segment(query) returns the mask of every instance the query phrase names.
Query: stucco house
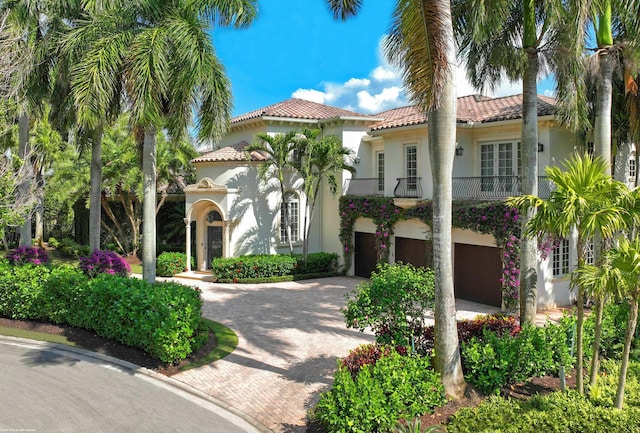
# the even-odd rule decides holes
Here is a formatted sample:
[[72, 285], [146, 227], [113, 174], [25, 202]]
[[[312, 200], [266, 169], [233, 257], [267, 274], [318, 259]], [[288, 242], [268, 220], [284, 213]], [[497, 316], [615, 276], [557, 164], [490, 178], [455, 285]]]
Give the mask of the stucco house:
[[[196, 271], [207, 271], [211, 258], [263, 253], [287, 253], [289, 248], [278, 205], [281, 198], [278, 188], [260, 181], [257, 168], [265, 156], [255, 152], [249, 154], [244, 150], [259, 132], [275, 134], [315, 127], [327, 135], [336, 135], [353, 153], [352, 162], [357, 174], [343, 173], [343, 194], [352, 197], [389, 197], [396, 209], [407, 209], [433, 197], [434, 186], [431, 181], [426, 116], [413, 107], [402, 107], [371, 116], [299, 99], [290, 99], [234, 118], [228, 133], [213, 151], [204, 153], [193, 161], [197, 174], [197, 182], [185, 189], [186, 201], [187, 254], [196, 256]], [[496, 98], [475, 95], [458, 98], [457, 140], [453, 174], [453, 200], [479, 201], [499, 201], [519, 193], [521, 166], [519, 144], [521, 133], [522, 95]], [[466, 229], [453, 228], [452, 245], [456, 296], [488, 304], [501, 305], [501, 283], [504, 269], [503, 252], [493, 236]], [[559, 245], [548, 258], [538, 260], [538, 308], [570, 304], [573, 300], [567, 275], [575, 260], [574, 242], [570, 239]], [[553, 116], [554, 99], [538, 96], [539, 145], [539, 176], [544, 176], [545, 166], [559, 164], [579, 148], [575, 135], [559, 124]], [[430, 227], [419, 219], [404, 219], [394, 223], [387, 244], [389, 262], [401, 261], [423, 266]], [[345, 248], [340, 239], [341, 221], [338, 199], [324, 190], [312, 225], [309, 243], [311, 252], [318, 251], [344, 253]], [[376, 262], [376, 235], [380, 229], [372, 219], [364, 217], [354, 220], [352, 227], [354, 253], [347, 273], [368, 277]], [[291, 173], [284, 201], [293, 215], [292, 236], [297, 251], [301, 252], [302, 218], [306, 197], [300, 192], [301, 180]], [[550, 185], [541, 177], [540, 195], [548, 194]]]

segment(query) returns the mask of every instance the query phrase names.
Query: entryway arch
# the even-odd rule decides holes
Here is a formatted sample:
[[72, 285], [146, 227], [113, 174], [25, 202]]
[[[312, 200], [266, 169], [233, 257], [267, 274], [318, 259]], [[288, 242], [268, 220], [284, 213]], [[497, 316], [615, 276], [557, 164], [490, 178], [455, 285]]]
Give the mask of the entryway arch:
[[[196, 270], [201, 271], [206, 271], [211, 268], [211, 260], [218, 257], [228, 257], [229, 233], [229, 222], [222, 208], [214, 201], [210, 199], [202, 199], [195, 202], [188, 211], [185, 219], [186, 229], [186, 252], [188, 257], [191, 256], [193, 247], [195, 248], [196, 264]], [[187, 271], [191, 271], [191, 267], [189, 261], [187, 261]]]

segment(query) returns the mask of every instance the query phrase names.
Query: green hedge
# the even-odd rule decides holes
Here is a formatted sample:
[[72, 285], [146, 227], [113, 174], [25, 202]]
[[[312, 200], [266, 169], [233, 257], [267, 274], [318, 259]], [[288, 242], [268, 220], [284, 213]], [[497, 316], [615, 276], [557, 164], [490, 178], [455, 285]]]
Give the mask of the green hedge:
[[325, 253], [313, 253], [308, 255], [306, 262], [302, 255], [251, 255], [234, 258], [220, 258], [212, 260], [212, 270], [215, 276], [219, 281], [260, 280], [267, 278], [282, 277], [294, 275], [329, 273], [337, 272], [337, 266], [338, 258], [337, 254]]
[[401, 419], [410, 419], [431, 411], [436, 407], [441, 406], [446, 402], [443, 386], [437, 373], [431, 368], [429, 358], [417, 356], [402, 356], [394, 350], [388, 350], [375, 364], [362, 366], [354, 379], [350, 370], [339, 362], [332, 389], [322, 394], [312, 416], [319, 421], [329, 433], [364, 433], [389, 431]]
[[[177, 274], [185, 271], [187, 262], [186, 255], [185, 253], [175, 252], [163, 252], [158, 256], [156, 264], [156, 275], [163, 277], [172, 277]], [[191, 257], [191, 266], [195, 267], [195, 261], [193, 257]]]
[[89, 329], [104, 337], [145, 350], [151, 355], [165, 362], [173, 362], [185, 358], [202, 344], [199, 334], [202, 304], [199, 291], [173, 282], [150, 284], [143, 280], [109, 275], [102, 275], [90, 280], [77, 269], [67, 266], [49, 268], [41, 266], [10, 267], [4, 262], [0, 262], [0, 315], [15, 319], [45, 320]]

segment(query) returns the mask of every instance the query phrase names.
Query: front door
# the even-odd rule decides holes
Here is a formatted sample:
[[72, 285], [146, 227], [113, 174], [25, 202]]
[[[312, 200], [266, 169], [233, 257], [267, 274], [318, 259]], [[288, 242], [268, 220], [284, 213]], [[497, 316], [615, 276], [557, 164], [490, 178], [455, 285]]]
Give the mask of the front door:
[[207, 269], [211, 269], [211, 263], [212, 259], [224, 256], [223, 255], [223, 226], [207, 226]]

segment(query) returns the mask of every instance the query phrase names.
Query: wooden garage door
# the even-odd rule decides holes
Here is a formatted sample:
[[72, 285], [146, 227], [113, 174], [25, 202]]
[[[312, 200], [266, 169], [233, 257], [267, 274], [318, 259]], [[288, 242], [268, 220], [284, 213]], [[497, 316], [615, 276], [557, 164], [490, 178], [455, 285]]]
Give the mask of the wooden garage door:
[[409, 263], [415, 266], [422, 267], [427, 267], [429, 266], [427, 258], [426, 241], [417, 239], [397, 237], [395, 239], [395, 258], [396, 262]]
[[502, 269], [499, 248], [455, 243], [454, 285], [456, 297], [488, 305], [501, 306], [501, 299], [500, 280]]
[[371, 274], [376, 269], [376, 261], [375, 238], [373, 233], [354, 232], [355, 249], [354, 256], [355, 270], [354, 272], [356, 276], [370, 278]]

